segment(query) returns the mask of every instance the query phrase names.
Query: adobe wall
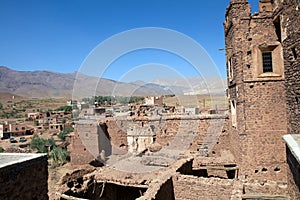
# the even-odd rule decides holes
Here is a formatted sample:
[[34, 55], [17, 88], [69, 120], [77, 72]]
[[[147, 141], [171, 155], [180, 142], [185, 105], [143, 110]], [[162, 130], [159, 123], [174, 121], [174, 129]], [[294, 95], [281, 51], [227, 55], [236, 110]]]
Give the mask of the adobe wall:
[[125, 146], [126, 148], [127, 144], [127, 139], [126, 128], [128, 123], [124, 120], [117, 121], [112, 118], [111, 119], [107, 119], [104, 123], [107, 128], [107, 132], [111, 140], [112, 145], [115, 145], [116, 147]]
[[96, 158], [97, 155], [101, 153], [99, 152], [98, 139], [98, 123], [96, 122], [86, 122], [84, 123], [76, 124], [76, 128], [71, 143], [71, 153], [70, 155], [72, 164], [84, 164], [89, 163]]
[[91, 162], [93, 159], [94, 161], [94, 156], [87, 150], [85, 144], [84, 146], [82, 142], [80, 139], [77, 131], [73, 133], [75, 134], [74, 135], [71, 140], [71, 143], [70, 148], [71, 146], [70, 153], [70, 162], [75, 165], [85, 164]]
[[[143, 119], [135, 120], [134, 122], [137, 126], [146, 127], [150, 126], [154, 127], [155, 139], [155, 145], [166, 146], [172, 144], [172, 148], [185, 148], [193, 151], [197, 151], [203, 147], [205, 143], [211, 142], [214, 145], [217, 141], [218, 134], [215, 134], [216, 131], [221, 133], [223, 122], [226, 116], [222, 115], [209, 115], [211, 116], [189, 117], [191, 116], [181, 117], [169, 117], [161, 119], [161, 118], [149, 120], [150, 119]], [[123, 150], [127, 150], [128, 148], [127, 136], [126, 131], [132, 122], [128, 120], [117, 120], [113, 118], [109, 118], [102, 122], [92, 121], [83, 122], [76, 125], [76, 131], [72, 140], [71, 161], [74, 164], [83, 164], [88, 163], [99, 156], [103, 149], [105, 150], [105, 156], [109, 156], [113, 153], [122, 154]], [[184, 139], [187, 146], [183, 147], [181, 143], [179, 144], [177, 140], [181, 138]], [[172, 142], [176, 135], [177, 135], [176, 141]]]
[[[251, 180], [253, 181], [243, 182], [243, 192], [242, 199], [279, 199], [283, 200], [288, 199], [294, 199], [290, 197], [289, 198], [287, 189], [288, 187], [286, 183], [277, 182], [264, 180], [263, 181]], [[253, 197], [257, 196], [256, 197], [256, 198]]]
[[209, 200], [210, 199], [231, 199], [232, 194], [234, 189], [234, 180], [230, 180], [215, 178], [205, 178], [187, 175], [177, 174], [172, 177], [174, 188], [175, 199], [182, 200], [188, 199], [192, 200], [205, 199]]
[[[286, 134], [286, 114], [284, 85], [280, 82], [256, 82], [250, 85], [245, 83], [245, 93], [248, 95], [244, 103], [246, 120], [244, 134], [239, 136], [243, 151], [244, 156], [246, 156], [239, 165], [241, 169], [241, 175], [249, 176], [256, 179], [261, 179], [266, 178], [269, 180], [286, 180], [285, 148], [285, 145], [281, 137]], [[260, 170], [264, 169], [263, 172]]]
[[[228, 86], [228, 90], [230, 101], [236, 102], [236, 125], [233, 124], [234, 120], [233, 110], [230, 108], [230, 124], [228, 131], [228, 137], [231, 143], [230, 147], [240, 169], [240, 177], [254, 179], [264, 179], [282, 181], [286, 180], [285, 148], [282, 136], [287, 133], [286, 106], [286, 98], [283, 67], [283, 57], [282, 46], [274, 22], [273, 8], [271, 1], [259, 1], [260, 12], [251, 14], [249, 5], [246, 0], [231, 0], [230, 6], [227, 9], [226, 16], [226, 20], [224, 24], [226, 47]], [[264, 73], [262, 67], [262, 59], [261, 54], [265, 51], [272, 51], [273, 72]], [[235, 106], [230, 105], [231, 108]]]
[[[17, 162], [17, 163], [0, 168], [0, 198], [3, 200], [28, 199], [43, 200], [48, 199], [48, 166], [47, 157], [48, 156], [44, 155], [39, 157], [33, 158], [29, 160]], [[23, 154], [19, 154], [20, 156]]]
[[[108, 129], [107, 128], [108, 133], [111, 138], [113, 144], [119, 146], [123, 144], [127, 145], [127, 135], [125, 131], [129, 126], [132, 121], [135, 125], [142, 127], [143, 126], [153, 126], [156, 139], [154, 141], [162, 146], [168, 146], [177, 134], [180, 133], [192, 134], [195, 136], [191, 142], [189, 150], [193, 151], [197, 151], [203, 143], [204, 139], [208, 132], [208, 128], [216, 125], [223, 126], [223, 120], [227, 117], [223, 115], [210, 115], [210, 116], [188, 117], [190, 116], [182, 117], [170, 117], [147, 119], [135, 119], [134, 121], [124, 120], [116, 120], [114, 119], [106, 120], [105, 124], [107, 125]], [[220, 131], [223, 129], [219, 127]]]

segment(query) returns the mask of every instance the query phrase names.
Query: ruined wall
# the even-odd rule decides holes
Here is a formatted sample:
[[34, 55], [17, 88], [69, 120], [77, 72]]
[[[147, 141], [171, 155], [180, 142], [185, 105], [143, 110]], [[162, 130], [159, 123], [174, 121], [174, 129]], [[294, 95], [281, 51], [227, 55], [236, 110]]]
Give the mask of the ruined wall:
[[107, 159], [104, 157], [110, 156], [113, 152], [113, 147], [111, 143], [111, 139], [107, 131], [107, 126], [104, 124], [100, 124], [96, 121], [88, 121], [80, 122], [76, 124], [76, 131], [72, 141], [71, 162], [74, 164], [84, 164], [89, 163], [95, 159], [103, 162]]
[[[230, 105], [230, 119], [231, 125], [229, 131], [229, 136], [233, 153], [240, 169], [240, 177], [254, 179], [265, 179], [282, 181], [286, 180], [285, 150], [283, 140], [280, 138], [285, 134], [287, 129], [284, 80], [283, 65], [283, 53], [277, 26], [275, 26], [275, 18], [273, 14], [273, 6], [271, 0], [259, 1], [260, 12], [251, 14], [249, 5], [246, 0], [231, 0], [230, 6], [227, 8], [225, 26], [226, 55], [227, 63], [228, 89]], [[262, 54], [264, 52], [271, 52], [272, 56], [272, 72], [264, 72]]]
[[22, 161], [15, 164], [5, 166], [0, 168], [0, 199], [4, 200], [27, 199], [40, 200], [48, 199], [48, 168], [47, 155], [42, 156], [25, 161]]
[[124, 120], [117, 121], [112, 118], [105, 121], [105, 125], [107, 126], [107, 131], [110, 137], [112, 145], [119, 147], [123, 146], [127, 147], [127, 138], [126, 129], [128, 125], [128, 123]]
[[157, 192], [156, 196], [155, 194], [155, 199], [160, 200], [158, 199], [165, 200], [173, 200], [175, 199], [174, 190], [173, 182], [172, 178], [171, 178], [167, 180], [160, 188]]
[[172, 177], [169, 174], [169, 177], [164, 177], [160, 179], [160, 180], [150, 184], [148, 189], [147, 190], [138, 200], [147, 200], [151, 199], [162, 200], [173, 200], [175, 199], [174, 194], [174, 190]]
[[231, 123], [228, 118], [226, 118], [223, 125], [222, 131], [217, 141], [215, 146], [213, 147], [211, 155], [212, 157], [214, 153], [215, 155], [213, 156], [221, 156], [221, 152], [224, 151], [228, 151], [232, 152], [234, 147], [231, 146], [232, 142], [230, 139], [231, 134], [230, 133], [230, 129]]
[[234, 180], [228, 180], [216, 178], [205, 178], [187, 175], [186, 175], [177, 174], [172, 177], [174, 188], [175, 199], [191, 199], [189, 200], [206, 199], [208, 200], [213, 199], [231, 199], [233, 188], [234, 190]]
[[263, 180], [264, 181], [251, 180], [253, 181], [248, 181], [243, 182], [242, 187], [243, 187], [242, 191], [243, 191], [242, 199], [279, 199], [283, 200], [288, 199], [292, 199], [294, 198], [290, 198], [287, 194], [287, 184], [284, 182], [279, 182]]
[[70, 162], [75, 165], [84, 164], [91, 162], [94, 158], [94, 156], [87, 150], [85, 146], [80, 139], [77, 131], [73, 133], [75, 134], [74, 135], [71, 140], [70, 158]]
[[100, 153], [98, 141], [98, 123], [93, 121], [86, 121], [88, 122], [83, 122], [76, 124], [76, 130], [73, 137], [71, 145], [72, 145], [72, 149], [70, 157], [71, 157], [71, 163], [76, 164], [85, 164], [90, 162], [96, 158]]
[[[162, 146], [166, 146], [170, 145], [175, 136], [179, 134], [187, 134], [194, 135], [190, 138], [186, 138], [187, 140], [192, 138], [191, 143], [189, 149], [193, 151], [199, 150], [199, 148], [203, 147], [203, 141], [208, 132], [208, 128], [211, 126], [212, 128], [217, 123], [221, 125], [226, 116], [214, 115], [209, 116], [191, 117], [190, 116], [182, 117], [175, 117], [175, 116], [159, 118], [147, 119], [149, 118], [141, 119], [136, 119], [132, 121], [128, 120], [117, 120], [113, 118], [106, 120], [107, 130], [113, 144], [117, 146], [124, 144], [127, 146], [127, 137], [126, 130], [133, 124], [140, 127], [146, 127], [150, 126], [154, 128], [153, 130], [155, 135], [155, 143]], [[220, 119], [220, 123], [218, 123]]]

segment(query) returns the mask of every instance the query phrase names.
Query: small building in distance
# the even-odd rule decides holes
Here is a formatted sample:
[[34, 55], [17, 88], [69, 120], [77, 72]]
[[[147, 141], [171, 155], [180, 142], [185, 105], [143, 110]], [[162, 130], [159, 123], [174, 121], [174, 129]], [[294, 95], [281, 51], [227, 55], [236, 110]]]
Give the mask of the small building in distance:
[[129, 127], [127, 131], [127, 135], [128, 151], [132, 153], [140, 153], [146, 150], [150, 147], [150, 145], [154, 143], [155, 142], [155, 138], [156, 136], [154, 132], [153, 127], [149, 126], [141, 126], [143, 127], [137, 126], [131, 126], [133, 127]]
[[190, 115], [196, 115], [200, 113], [200, 111], [198, 107], [185, 107], [187, 108], [182, 108], [184, 109], [184, 113]]
[[163, 105], [163, 97], [153, 96], [149, 96], [145, 98], [145, 105], [151, 105], [149, 106], [159, 105]]

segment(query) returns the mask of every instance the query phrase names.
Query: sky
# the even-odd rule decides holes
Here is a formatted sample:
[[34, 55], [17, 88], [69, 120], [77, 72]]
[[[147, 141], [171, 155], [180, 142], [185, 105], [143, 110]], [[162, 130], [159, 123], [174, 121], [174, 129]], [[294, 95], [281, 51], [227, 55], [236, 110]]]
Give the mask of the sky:
[[[178, 35], [185, 35], [185, 39], [173, 40], [174, 48], [180, 48], [189, 54], [199, 53], [193, 48], [189, 49], [185, 44], [192, 40], [202, 48], [201, 60], [211, 58], [212, 62], [208, 64], [204, 62], [202, 68], [209, 71], [213, 68], [217, 73], [211, 75], [225, 77], [225, 52], [218, 49], [224, 48], [223, 22], [226, 8], [229, 4], [229, 0], [208, 1], [204, 0], [70, 0], [0, 0], [0, 23], [1, 27], [0, 38], [0, 66], [5, 66], [20, 71], [46, 70], [64, 73], [72, 73], [77, 71], [106, 78], [128, 82], [139, 80], [148, 81], [158, 78], [187, 77], [205, 75], [199, 67], [195, 66], [192, 61], [164, 46], [165, 38], [158, 38], [162, 47], [156, 48], [147, 47], [136, 49], [131, 49], [125, 53], [117, 55], [115, 59], [104, 67], [102, 61], [108, 52], [118, 52], [126, 42], [130, 45], [132, 41], [125, 41], [108, 45], [105, 49], [102, 44], [131, 30], [142, 29], [149, 27], [168, 30]], [[94, 67], [92, 71], [84, 69], [91, 56], [97, 49], [102, 48], [101, 54], [95, 55], [99, 60], [93, 62]], [[256, 9], [258, 0], [248, 0], [251, 5]], [[142, 37], [137, 36], [132, 40], [139, 41]], [[149, 39], [153, 34], [148, 32]]]

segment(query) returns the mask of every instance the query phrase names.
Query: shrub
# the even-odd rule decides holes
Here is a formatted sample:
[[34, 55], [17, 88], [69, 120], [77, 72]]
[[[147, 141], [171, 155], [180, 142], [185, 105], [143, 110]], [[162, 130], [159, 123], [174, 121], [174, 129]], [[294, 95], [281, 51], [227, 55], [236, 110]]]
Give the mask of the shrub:
[[37, 137], [35, 137], [31, 140], [30, 144], [30, 148], [33, 149], [37, 149], [38, 151], [38, 153], [46, 153], [48, 152], [48, 148], [47, 147], [54, 148], [56, 147], [55, 142], [53, 139], [45, 139]]
[[65, 128], [65, 130], [64, 131], [59, 133], [58, 136], [61, 140], [65, 141], [66, 137], [69, 133], [73, 132], [74, 129], [72, 128]]
[[72, 112], [73, 109], [72, 106], [62, 106], [58, 108], [57, 107], [56, 111], [61, 111], [68, 112]]
[[56, 148], [55, 146], [51, 152], [50, 156], [53, 160], [53, 165], [55, 166], [59, 166], [64, 164], [68, 162], [69, 160], [69, 156], [67, 150], [66, 150], [62, 148], [58, 147]]

